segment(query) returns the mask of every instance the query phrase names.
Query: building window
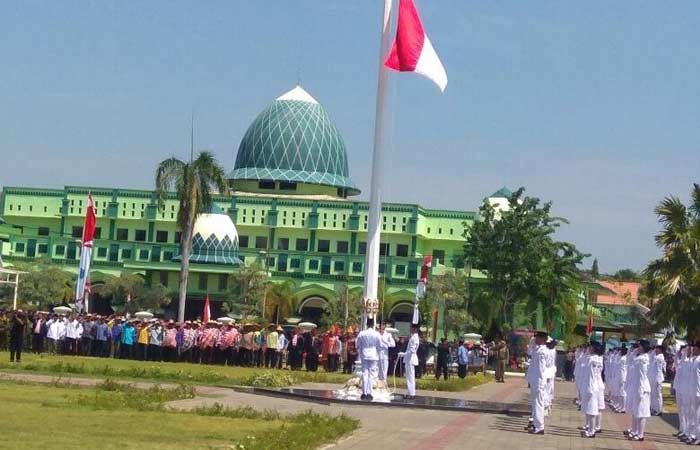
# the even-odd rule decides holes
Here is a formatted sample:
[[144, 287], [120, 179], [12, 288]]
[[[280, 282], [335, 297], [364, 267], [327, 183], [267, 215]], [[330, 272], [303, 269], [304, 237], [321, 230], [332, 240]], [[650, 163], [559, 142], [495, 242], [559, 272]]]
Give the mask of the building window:
[[389, 256], [390, 250], [390, 244], [388, 243], [380, 243], [380, 256]]
[[107, 254], [107, 248], [105, 247], [98, 247], [97, 250], [97, 256], [101, 258], [106, 258]]
[[166, 231], [156, 231], [156, 242], [163, 243], [167, 243], [168, 241], [168, 232]]
[[94, 237], [96, 239], [101, 239], [101, 227], [97, 227], [95, 228]]
[[259, 182], [259, 188], [261, 189], [270, 190], [274, 190], [275, 188], [275, 182], [270, 180], [262, 180], [260, 181]]
[[65, 255], [65, 246], [63, 245], [57, 245], [55, 250], [56, 256], [61, 256]]
[[402, 244], [397, 244], [396, 249], [396, 256], [403, 257], [407, 257], [408, 255], [408, 249], [409, 249], [408, 245]]
[[296, 191], [297, 187], [297, 183], [295, 182], [291, 182], [281, 181], [279, 184], [279, 189], [281, 190], [292, 191]]
[[72, 232], [71, 234], [73, 238], [82, 238], [83, 232], [83, 227], [81, 226], [73, 226], [72, 228]]
[[438, 228], [438, 234], [442, 234], [442, 228]]
[[146, 241], [146, 230], [137, 230], [139, 229], [135, 230], [135, 241], [142, 242]]
[[278, 241], [277, 248], [280, 250], [289, 250], [289, 238], [279, 238]]
[[432, 253], [433, 253], [433, 259], [438, 261], [442, 264], [445, 264], [445, 252], [444, 250], [440, 250], [434, 249]]
[[363, 267], [363, 263], [361, 262], [353, 262], [352, 267], [352, 271], [355, 273], [362, 273]]
[[313, 259], [309, 261], [309, 270], [316, 271], [318, 270], [319, 266], [319, 261], [315, 259]]
[[174, 243], [179, 244], [180, 244], [182, 233], [180, 232], [175, 232], [174, 237]]
[[346, 254], [348, 253], [349, 245], [348, 241], [338, 241], [337, 244], [336, 249], [338, 254]]
[[139, 251], [139, 259], [144, 260], [148, 260], [149, 254], [148, 250], [144, 249], [143, 249]]
[[48, 236], [49, 234], [49, 228], [47, 227], [38, 227], [38, 235], [41, 236]]
[[116, 236], [117, 240], [121, 241], [125, 241], [128, 240], [128, 229], [124, 228], [118, 228], [116, 231]]
[[358, 250], [358, 254], [363, 255], [365, 255], [367, 250], [367, 243], [365, 242], [360, 242], [359, 245]]
[[122, 257], [122, 259], [131, 259], [132, 255], [132, 253], [131, 249], [122, 249], [121, 253]]
[[207, 290], [208, 280], [208, 274], [204, 273], [200, 273], [198, 279], [198, 289], [201, 291], [205, 291]]
[[380, 263], [379, 266], [379, 274], [384, 274], [386, 270], [386, 265], [384, 263]]
[[318, 239], [317, 251], [319, 252], [328, 253], [330, 250], [330, 241], [321, 239], [319, 241]]
[[160, 271], [159, 274], [159, 280], [160, 284], [166, 287], [168, 286], [168, 284], [169, 272], [165, 271]]
[[396, 265], [395, 268], [395, 274], [398, 276], [404, 276], [406, 273], [406, 266], [404, 265]]
[[290, 269], [299, 269], [301, 266], [301, 260], [298, 258], [292, 258], [290, 261]]
[[163, 261], [171, 261], [173, 258], [173, 253], [170, 251], [165, 251], [163, 254]]
[[337, 272], [342, 272], [345, 270], [343, 261], [335, 261], [334, 264], [334, 271]]
[[239, 235], [238, 240], [239, 238], [239, 247], [242, 248], [248, 248], [249, 242], [249, 237], [245, 235]]
[[431, 229], [429, 226], [427, 229], [427, 233], [430, 234], [431, 233]]
[[228, 274], [219, 274], [218, 286], [218, 290], [221, 292], [226, 291], [228, 284]]
[[38, 253], [41, 254], [47, 254], [48, 252], [48, 244], [39, 244], [38, 247]]
[[298, 238], [297, 237], [295, 245], [296, 251], [308, 251], [308, 239], [304, 239]]
[[267, 249], [267, 237], [259, 236], [258, 235], [255, 239], [255, 248], [258, 249]]

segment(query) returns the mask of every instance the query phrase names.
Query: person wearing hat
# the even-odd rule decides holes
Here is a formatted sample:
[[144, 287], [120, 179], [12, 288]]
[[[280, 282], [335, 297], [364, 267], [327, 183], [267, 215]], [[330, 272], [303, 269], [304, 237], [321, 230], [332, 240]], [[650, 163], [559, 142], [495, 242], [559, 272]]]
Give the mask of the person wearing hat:
[[23, 349], [25, 329], [27, 322], [25, 314], [21, 309], [19, 309], [13, 312], [11, 321], [9, 337], [10, 362], [13, 363], [15, 362], [19, 364], [21, 361], [21, 354]]
[[546, 332], [535, 332], [533, 340], [529, 343], [528, 353], [530, 357], [530, 364], [527, 370], [526, 378], [530, 386], [531, 394], [531, 422], [528, 427], [528, 432], [531, 434], [543, 435], [545, 426], [544, 420], [545, 416], [546, 376], [546, 368], [548, 351], [545, 345], [548, 336]]
[[275, 368], [282, 369], [285, 364], [288, 344], [289, 344], [289, 340], [282, 327], [278, 325], [276, 330], [278, 334], [277, 351], [276, 360], [277, 364]]
[[277, 364], [277, 350], [279, 334], [273, 323], [268, 326], [269, 331], [265, 337], [265, 368], [275, 368]]
[[651, 387], [648, 376], [649, 370], [649, 352], [651, 349], [649, 341], [641, 339], [632, 354], [632, 361], [628, 368], [628, 397], [629, 403], [626, 411], [631, 415], [631, 426], [624, 433], [631, 441], [643, 441], [646, 423], [646, 421], [651, 414], [650, 407], [650, 397]]
[[408, 395], [404, 398], [411, 399], [415, 398], [416, 393], [415, 380], [415, 370], [419, 363], [417, 352], [420, 344], [419, 325], [417, 324], [412, 324], [411, 329], [411, 335], [407, 343], [405, 352], [400, 352], [398, 356], [403, 357], [404, 369], [406, 381], [406, 384]]
[[585, 416], [585, 424], [581, 433], [583, 437], [590, 438], [595, 438], [596, 434], [601, 431], [601, 412], [604, 408], [604, 391], [605, 387], [602, 378], [604, 347], [599, 343], [595, 341], [591, 341], [588, 347], [588, 357], [585, 369], [581, 374], [582, 378], [580, 382], [582, 398], [581, 403], [581, 409]]
[[649, 379], [651, 386], [650, 402], [651, 414], [657, 416], [661, 416], [663, 413], [663, 407], [662, 384], [665, 378], [666, 366], [666, 362], [664, 356], [664, 351], [662, 346], [658, 345], [650, 352]]
[[361, 378], [362, 390], [361, 400], [373, 400], [372, 387], [373, 379], [376, 379], [378, 375], [378, 370], [379, 354], [381, 350], [381, 336], [374, 327], [374, 318], [370, 316], [367, 320], [367, 328], [359, 333], [356, 340], [356, 345], [361, 365], [362, 374]]
[[545, 384], [546, 382], [545, 401], [545, 416], [550, 416], [554, 397], [554, 384], [557, 369], [556, 364], [556, 349], [557, 341], [549, 336], [546, 343], [547, 352], [546, 365], [546, 372], [545, 370], [546, 377]]
[[379, 356], [379, 379], [385, 381], [387, 380], [389, 365], [389, 349], [394, 348], [396, 344], [391, 333], [386, 331], [387, 322], [381, 324], [379, 332], [381, 340], [381, 346]]

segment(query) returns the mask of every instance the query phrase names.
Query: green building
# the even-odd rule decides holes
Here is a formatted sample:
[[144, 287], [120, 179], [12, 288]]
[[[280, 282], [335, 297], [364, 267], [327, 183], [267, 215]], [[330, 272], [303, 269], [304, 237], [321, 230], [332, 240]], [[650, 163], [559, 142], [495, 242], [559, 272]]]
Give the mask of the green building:
[[[352, 198], [361, 192], [351, 180], [343, 138], [323, 108], [300, 86], [275, 100], [255, 118], [241, 141], [234, 166], [229, 175], [232, 195], [215, 197], [215, 207], [224, 217], [214, 214], [200, 217], [194, 235], [194, 251], [188, 288], [188, 304], [197, 305], [207, 293], [214, 302], [225, 299], [232, 275], [239, 269], [238, 258], [246, 265], [257, 263], [266, 268], [273, 280], [293, 279], [295, 287], [294, 311], [300, 316], [311, 319], [317, 318], [325, 302], [347, 283], [350, 289], [362, 288], [369, 203]], [[176, 225], [178, 202], [174, 195], [168, 198], [163, 209], [159, 209], [153, 191], [118, 188], [67, 186], [61, 189], [47, 189], [6, 186], [0, 197], [0, 216], [7, 222], [0, 226], [1, 254], [5, 264], [45, 259], [76, 272], [80, 255], [79, 247], [88, 193], [92, 193], [97, 211], [97, 231], [93, 254], [92, 270], [112, 274], [128, 271], [143, 274], [148, 282], [158, 281], [176, 293], [179, 273], [178, 251], [180, 235]], [[464, 224], [476, 219], [478, 213], [470, 211], [430, 209], [416, 204], [383, 203], [380, 276], [385, 280], [383, 315], [402, 321], [409, 320], [421, 261], [424, 255], [434, 255], [434, 273], [462, 266]], [[192, 305], [187, 314], [196, 314]]]

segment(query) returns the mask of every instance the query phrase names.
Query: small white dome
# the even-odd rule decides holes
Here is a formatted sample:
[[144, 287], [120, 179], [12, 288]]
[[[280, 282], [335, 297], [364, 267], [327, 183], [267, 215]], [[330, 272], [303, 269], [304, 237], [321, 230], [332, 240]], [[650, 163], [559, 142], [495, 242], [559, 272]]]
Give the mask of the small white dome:
[[238, 242], [238, 236], [236, 228], [230, 217], [225, 214], [205, 213], [198, 216], [193, 229], [193, 238], [198, 232], [204, 240], [208, 239], [211, 235], [222, 241], [227, 236], [231, 242]]
[[237, 256], [238, 252], [238, 236], [236, 228], [233, 222], [229, 216], [225, 214], [206, 213], [198, 216], [193, 229], [192, 240], [192, 251], [190, 257], [190, 262], [221, 264], [238, 264], [240, 261]]

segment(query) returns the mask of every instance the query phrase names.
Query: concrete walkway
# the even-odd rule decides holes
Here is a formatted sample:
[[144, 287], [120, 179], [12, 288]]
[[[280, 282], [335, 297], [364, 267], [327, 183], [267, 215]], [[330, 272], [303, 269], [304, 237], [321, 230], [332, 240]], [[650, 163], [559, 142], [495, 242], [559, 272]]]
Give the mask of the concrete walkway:
[[[449, 412], [362, 405], [328, 405], [260, 395], [220, 387], [196, 386], [196, 398], [171, 402], [169, 406], [185, 409], [219, 403], [229, 407], [250, 406], [260, 410], [271, 409], [290, 414], [308, 410], [330, 414], [344, 414], [361, 420], [361, 429], [338, 443], [325, 447], [339, 450], [360, 448], [390, 450], [443, 450], [471, 449], [488, 450], [517, 450], [610, 449], [659, 450], [684, 448], [670, 435], [676, 430], [667, 422], [675, 417], [651, 418], [648, 425], [647, 441], [637, 443], [626, 440], [621, 433], [628, 425], [629, 417], [605, 411], [603, 418], [604, 432], [595, 439], [582, 439], [577, 428], [583, 423], [583, 416], [573, 406], [574, 388], [573, 383], [557, 382], [555, 407], [547, 425], [546, 436], [531, 436], [523, 430], [527, 418], [488, 414]], [[528, 390], [523, 378], [507, 378], [504, 384], [490, 383], [459, 394], [434, 392], [429, 395], [512, 403], [528, 403]], [[38, 382], [53, 382], [56, 377], [18, 373], [0, 373], [0, 378]], [[75, 377], [62, 377], [61, 381], [88, 386], [96, 384], [101, 380]], [[334, 385], [304, 384], [308, 388], [334, 388]], [[131, 383], [141, 387], [147, 387], [156, 383]]]

